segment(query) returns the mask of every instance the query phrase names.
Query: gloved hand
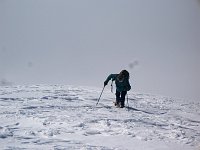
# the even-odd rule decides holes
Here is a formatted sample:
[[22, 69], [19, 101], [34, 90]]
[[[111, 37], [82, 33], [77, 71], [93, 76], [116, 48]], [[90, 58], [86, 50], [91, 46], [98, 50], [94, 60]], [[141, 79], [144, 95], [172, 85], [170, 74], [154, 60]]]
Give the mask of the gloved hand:
[[105, 81], [104, 83], [104, 87], [109, 83]]

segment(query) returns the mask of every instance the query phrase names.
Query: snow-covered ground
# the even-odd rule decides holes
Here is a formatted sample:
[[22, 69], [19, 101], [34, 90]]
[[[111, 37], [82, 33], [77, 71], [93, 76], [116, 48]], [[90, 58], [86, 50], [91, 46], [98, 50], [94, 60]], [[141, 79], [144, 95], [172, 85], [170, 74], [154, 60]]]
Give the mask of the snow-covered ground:
[[0, 149], [8, 150], [13, 149], [55, 149], [60, 150], [67, 149], [112, 150], [200, 150], [200, 103], [180, 101], [172, 98], [165, 97], [146, 94], [142, 94], [134, 93], [133, 91], [129, 92], [129, 107], [121, 109], [113, 106], [115, 95], [106, 88], [98, 105], [96, 103], [102, 89], [90, 87], [83, 87], [59, 85], [34, 85], [30, 86], [14, 86], [0, 87]]

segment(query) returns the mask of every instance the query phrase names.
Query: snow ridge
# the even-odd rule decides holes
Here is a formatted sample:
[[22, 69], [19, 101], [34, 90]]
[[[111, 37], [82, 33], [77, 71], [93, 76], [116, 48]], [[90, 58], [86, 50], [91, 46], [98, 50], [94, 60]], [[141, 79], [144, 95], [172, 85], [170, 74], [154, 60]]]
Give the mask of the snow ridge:
[[61, 85], [33, 85], [31, 86], [8, 86], [0, 87], [0, 149], [60, 149], [98, 149], [98, 150], [145, 149], [151, 150], [158, 149], [166, 149], [170, 150], [174, 149], [189, 150], [200, 148], [200, 103], [178, 101], [172, 98], [165, 97], [146, 94], [137, 94], [129, 91], [129, 107], [121, 109], [113, 107], [113, 102], [115, 95], [105, 90], [97, 107], [96, 102], [101, 90], [101, 89], [89, 87], [81, 87]]

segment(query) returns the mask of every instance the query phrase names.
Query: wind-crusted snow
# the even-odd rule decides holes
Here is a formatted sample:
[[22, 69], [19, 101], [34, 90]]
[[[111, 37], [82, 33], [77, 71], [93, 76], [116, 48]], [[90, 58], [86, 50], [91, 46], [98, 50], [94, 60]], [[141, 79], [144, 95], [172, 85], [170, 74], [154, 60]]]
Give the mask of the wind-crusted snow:
[[129, 101], [129, 107], [121, 109], [113, 106], [115, 95], [106, 89], [103, 93], [101, 100], [96, 107], [96, 103], [102, 89], [87, 87], [79, 87], [59, 85], [34, 85], [32, 86], [14, 86], [0, 87], [0, 149], [8, 150], [13, 149], [55, 149], [60, 150], [67, 149], [110, 150], [162, 150], [196, 150], [200, 149], [200, 104], [197, 102], [192, 102], [178, 101], [174, 99], [166, 97], [143, 94], [137, 94], [132, 91], [128, 93]]

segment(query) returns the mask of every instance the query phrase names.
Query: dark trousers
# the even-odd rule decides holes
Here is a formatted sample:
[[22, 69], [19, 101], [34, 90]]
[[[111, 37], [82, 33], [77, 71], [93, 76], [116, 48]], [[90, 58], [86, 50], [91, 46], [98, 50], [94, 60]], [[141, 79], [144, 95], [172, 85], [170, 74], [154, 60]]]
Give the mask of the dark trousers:
[[120, 92], [116, 90], [116, 103], [119, 103], [120, 101], [121, 105], [124, 105], [125, 99], [125, 97], [127, 93], [127, 91], [124, 91]]

